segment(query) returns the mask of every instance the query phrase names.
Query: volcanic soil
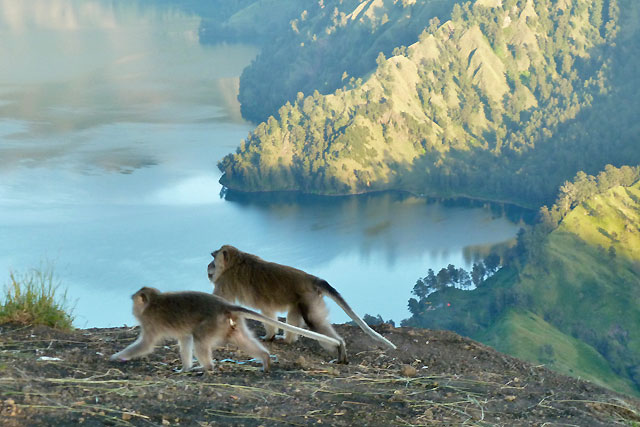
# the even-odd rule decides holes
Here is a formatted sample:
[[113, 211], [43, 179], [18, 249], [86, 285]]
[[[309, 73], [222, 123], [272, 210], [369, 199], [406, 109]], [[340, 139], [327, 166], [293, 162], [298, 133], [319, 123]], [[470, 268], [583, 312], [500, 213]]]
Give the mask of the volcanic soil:
[[[177, 373], [180, 363], [176, 342], [167, 342], [149, 356], [125, 363], [110, 362], [108, 357], [132, 342], [138, 336], [138, 328], [78, 329], [67, 333], [44, 327], [29, 327], [6, 324], [0, 327], [0, 424], [7, 426], [40, 425], [170, 425], [199, 426], [222, 425], [254, 426], [323, 424], [335, 426], [444, 425], [550, 425], [603, 426], [640, 424], [640, 401], [584, 381], [568, 377], [505, 355], [483, 345], [450, 332], [378, 325], [373, 327], [397, 345], [397, 350], [383, 350], [356, 326], [336, 324], [336, 329], [346, 340], [350, 364], [342, 365], [331, 362], [332, 357], [314, 341], [303, 338], [291, 346], [279, 341], [264, 343], [272, 354], [272, 372], [263, 374], [260, 365], [230, 346], [215, 350], [216, 369], [212, 372]], [[260, 328], [252, 324], [259, 336]]]

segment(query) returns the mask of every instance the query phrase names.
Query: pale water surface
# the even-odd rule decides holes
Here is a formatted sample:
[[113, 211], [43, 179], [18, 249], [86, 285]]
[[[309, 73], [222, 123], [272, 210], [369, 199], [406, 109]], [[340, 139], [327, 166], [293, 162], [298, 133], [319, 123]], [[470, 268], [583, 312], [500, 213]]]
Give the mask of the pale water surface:
[[[321, 276], [338, 288], [359, 314], [378, 314], [398, 321], [408, 316], [407, 301], [416, 278], [424, 276], [428, 268], [438, 269], [450, 263], [469, 268], [475, 248], [513, 239], [519, 226], [485, 208], [447, 207], [420, 198], [389, 193], [347, 198], [295, 198], [265, 197], [230, 201], [221, 198], [217, 161], [235, 148], [254, 126], [241, 120], [236, 99], [239, 73], [258, 52], [247, 45], [202, 46], [198, 39], [199, 18], [165, 2], [40, 0], [0, 0], [0, 240], [0, 283], [8, 282], [9, 272], [52, 264], [58, 279], [75, 303], [76, 326], [86, 327], [134, 324], [129, 296], [144, 284], [167, 290], [212, 290], [205, 274], [211, 251], [226, 242], [273, 261], [290, 264]], [[339, 323], [349, 319], [332, 303], [332, 320]]]

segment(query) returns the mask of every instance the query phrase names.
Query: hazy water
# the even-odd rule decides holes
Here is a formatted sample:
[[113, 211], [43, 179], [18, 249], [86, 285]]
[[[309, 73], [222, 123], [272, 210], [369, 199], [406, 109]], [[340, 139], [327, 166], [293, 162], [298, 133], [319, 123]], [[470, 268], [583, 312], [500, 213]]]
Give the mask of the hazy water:
[[[397, 321], [408, 316], [406, 305], [416, 278], [450, 263], [469, 268], [474, 247], [513, 239], [519, 226], [482, 208], [447, 207], [417, 198], [390, 193], [346, 198], [295, 198], [265, 197], [230, 201], [221, 199], [217, 161], [235, 148], [253, 126], [241, 120], [236, 98], [239, 73], [257, 52], [253, 47], [240, 45], [202, 46], [198, 40], [199, 18], [166, 4], [161, 6], [130, 1], [0, 0], [0, 259], [0, 283], [8, 282], [9, 271], [21, 271], [52, 262], [57, 277], [76, 304], [76, 326], [83, 327], [133, 324], [129, 296], [143, 284], [166, 290], [189, 289], [211, 291], [205, 270], [212, 250], [226, 242], [274, 261], [291, 264], [325, 278], [338, 288], [359, 313], [379, 314]], [[332, 321], [343, 322], [348, 318], [332, 304]]]

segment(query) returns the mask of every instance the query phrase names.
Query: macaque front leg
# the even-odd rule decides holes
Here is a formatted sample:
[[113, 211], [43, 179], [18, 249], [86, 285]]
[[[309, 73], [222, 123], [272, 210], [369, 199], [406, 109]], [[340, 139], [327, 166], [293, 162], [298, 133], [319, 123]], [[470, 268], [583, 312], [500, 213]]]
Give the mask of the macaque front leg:
[[152, 352], [157, 341], [159, 338], [151, 334], [145, 334], [143, 331], [136, 341], [121, 351], [111, 356], [109, 360], [116, 361], [120, 361], [124, 362], [136, 358], [143, 356]]
[[265, 373], [270, 371], [270, 356], [267, 350], [252, 334], [247, 328], [242, 319], [235, 330], [231, 334], [229, 340], [249, 355], [262, 361], [262, 368]]
[[180, 354], [182, 363], [182, 368], [175, 372], [187, 372], [191, 370], [193, 365], [193, 335], [187, 335], [180, 338], [179, 339]]

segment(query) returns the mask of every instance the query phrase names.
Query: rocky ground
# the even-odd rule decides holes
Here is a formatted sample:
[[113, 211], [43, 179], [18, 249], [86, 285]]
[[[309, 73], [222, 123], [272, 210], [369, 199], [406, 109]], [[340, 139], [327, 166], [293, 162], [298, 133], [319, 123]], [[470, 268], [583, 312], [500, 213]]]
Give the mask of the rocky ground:
[[581, 426], [640, 425], [640, 401], [521, 361], [497, 352], [483, 345], [449, 332], [380, 326], [375, 328], [397, 345], [397, 350], [383, 351], [358, 328], [350, 325], [337, 325], [337, 330], [346, 340], [350, 358], [348, 366], [330, 363], [331, 357], [314, 342], [304, 338], [292, 346], [280, 342], [266, 343], [274, 359], [271, 373], [263, 374], [259, 365], [230, 347], [215, 350], [213, 356], [218, 362], [215, 372], [175, 373], [180, 364], [176, 343], [168, 342], [143, 359], [126, 363], [109, 362], [108, 356], [129, 344], [138, 334], [137, 328], [90, 329], [62, 332], [43, 327], [3, 325], [0, 330], [0, 424], [8, 426], [37, 425], [229, 425], [252, 426], [324, 424], [349, 426], [426, 425], [572, 425]]

